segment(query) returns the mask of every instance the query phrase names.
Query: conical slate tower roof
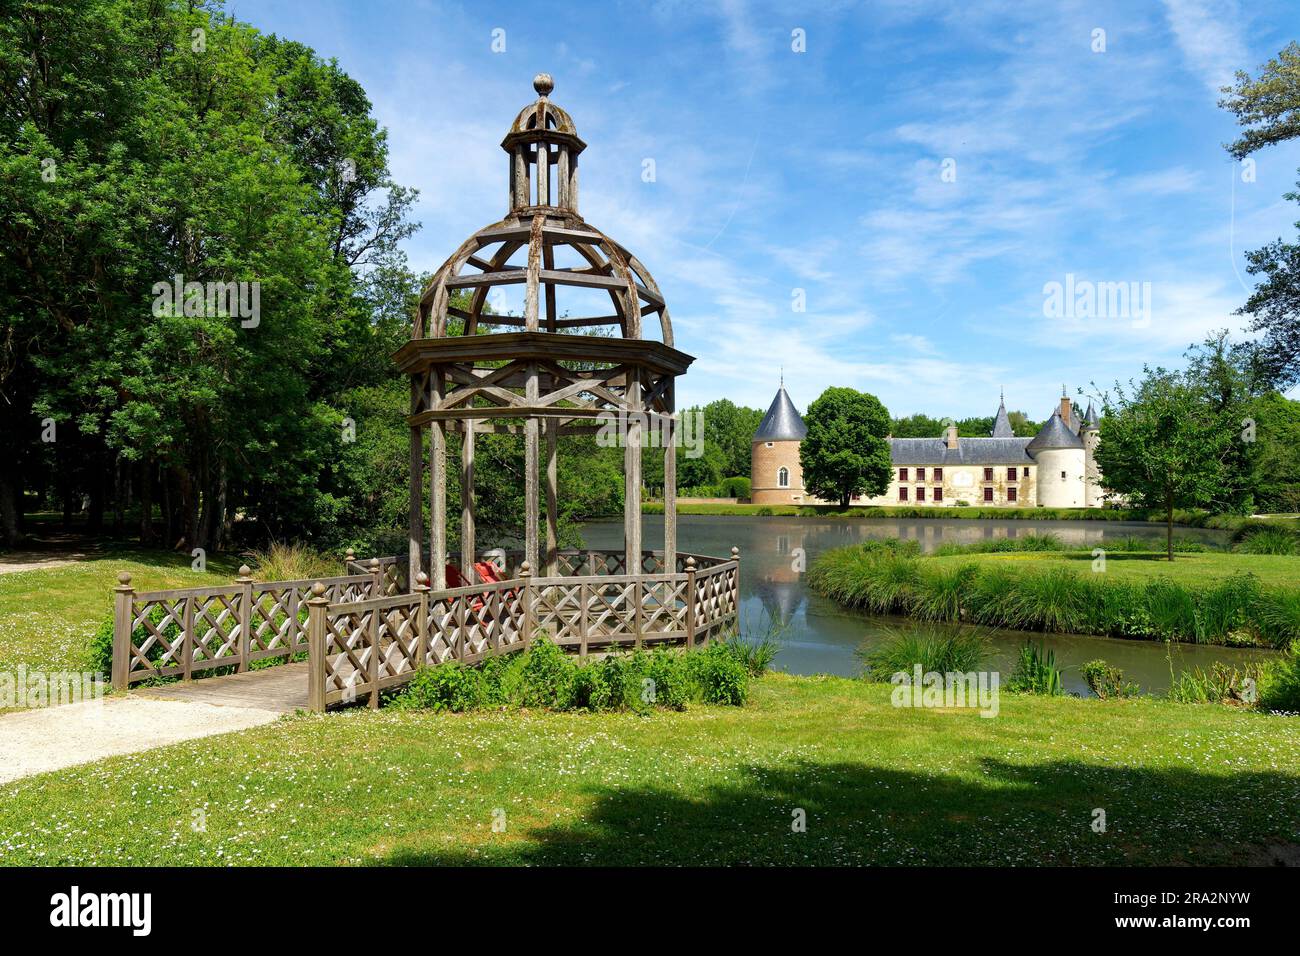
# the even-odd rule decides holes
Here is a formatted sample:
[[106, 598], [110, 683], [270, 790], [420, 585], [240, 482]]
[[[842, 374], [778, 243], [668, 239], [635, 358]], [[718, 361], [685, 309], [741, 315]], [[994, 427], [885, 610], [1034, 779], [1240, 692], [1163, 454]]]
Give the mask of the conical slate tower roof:
[[1000, 403], [992, 430], [991, 437], [998, 438], [1010, 438], [1015, 437], [1014, 432], [1010, 423], [1004, 402]]
[[1031, 454], [1042, 450], [1084, 448], [1082, 440], [1062, 419], [1057, 409], [1025, 448]]
[[1083, 420], [1083, 428], [1096, 430], [1099, 425], [1099, 417], [1092, 402], [1090, 401]]
[[752, 441], [800, 441], [807, 435], [807, 427], [782, 385], [778, 391], [754, 435]]

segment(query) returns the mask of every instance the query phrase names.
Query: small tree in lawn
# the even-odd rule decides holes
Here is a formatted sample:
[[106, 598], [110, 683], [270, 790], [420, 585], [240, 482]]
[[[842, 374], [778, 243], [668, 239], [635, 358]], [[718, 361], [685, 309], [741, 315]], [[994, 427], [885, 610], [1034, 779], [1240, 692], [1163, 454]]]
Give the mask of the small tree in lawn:
[[1096, 455], [1105, 486], [1140, 506], [1163, 511], [1166, 516], [1168, 561], [1174, 558], [1172, 544], [1173, 510], [1207, 505], [1224, 492], [1225, 462], [1235, 441], [1240, 440], [1239, 428], [1209, 402], [1202, 385], [1185, 375], [1160, 368], [1145, 368], [1142, 381], [1126, 390], [1117, 384], [1115, 395], [1103, 394], [1100, 438]]
[[807, 434], [800, 446], [800, 457], [805, 489], [817, 497], [826, 500], [838, 500], [845, 509], [854, 495], [880, 495], [888, 488], [892, 473], [888, 436], [891, 422], [888, 412], [875, 396], [849, 388], [831, 387], [809, 406], [805, 419]]

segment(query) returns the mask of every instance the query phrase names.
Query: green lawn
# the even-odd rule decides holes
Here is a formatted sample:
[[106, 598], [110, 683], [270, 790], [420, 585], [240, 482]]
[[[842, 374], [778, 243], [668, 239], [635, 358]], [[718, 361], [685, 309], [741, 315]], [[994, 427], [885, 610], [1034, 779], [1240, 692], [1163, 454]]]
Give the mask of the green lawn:
[[[1164, 577], [1190, 585], [1214, 584], [1235, 573], [1248, 572], [1255, 575], [1265, 584], [1300, 587], [1300, 556], [1247, 554], [1226, 552], [1179, 553], [1171, 563], [1161, 554], [1110, 551], [1105, 555], [1105, 575], [1126, 579], [1145, 579]], [[984, 564], [1006, 563], [1019, 568], [1029, 567], [1036, 568], [1066, 567], [1081, 572], [1089, 572], [1093, 561], [1092, 551], [1064, 552], [1002, 552], [954, 555], [921, 559], [947, 567], [973, 562]]]
[[191, 557], [167, 552], [123, 550], [95, 559], [61, 567], [11, 573], [0, 575], [0, 668], [8, 670], [24, 663], [28, 668], [47, 670], [80, 670], [86, 666], [90, 636], [112, 613], [114, 588], [121, 570], [132, 574], [132, 585], [138, 590], [209, 586], [230, 583], [237, 572], [238, 560], [225, 558], [210, 560], [207, 573], [191, 571]]
[[[847, 679], [770, 676], [758, 682], [745, 708], [694, 707], [684, 713], [626, 714], [471, 713], [462, 715], [359, 709], [321, 716], [301, 716], [256, 729], [0, 785], [0, 860], [8, 864], [744, 864], [1138, 864], [1266, 862], [1271, 851], [1292, 852], [1300, 845], [1300, 738], [1293, 719], [1147, 699], [1110, 702], [1002, 696], [1000, 716], [988, 720], [968, 711], [907, 710], [890, 707], [890, 688]], [[1095, 807], [1107, 812], [1107, 833], [1091, 830]], [[807, 833], [792, 833], [793, 812], [806, 812]]]

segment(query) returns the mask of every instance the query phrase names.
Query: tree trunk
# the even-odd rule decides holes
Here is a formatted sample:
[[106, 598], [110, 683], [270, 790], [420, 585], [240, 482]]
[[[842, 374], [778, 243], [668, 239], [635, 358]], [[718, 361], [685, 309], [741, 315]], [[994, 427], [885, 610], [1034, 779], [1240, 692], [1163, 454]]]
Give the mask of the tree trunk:
[[21, 498], [21, 491], [8, 473], [0, 468], [0, 544], [13, 545], [17, 543], [20, 537], [19, 522], [19, 514]]
[[147, 458], [141, 461], [139, 469], [140, 476], [139, 511], [139, 537], [142, 545], [152, 544], [154, 539], [152, 518], [153, 512], [153, 466], [151, 461]]
[[1167, 558], [1171, 563], [1174, 559], [1174, 554], [1172, 545], [1173, 529], [1173, 514], [1174, 510], [1172, 501], [1169, 501], [1167, 509]]

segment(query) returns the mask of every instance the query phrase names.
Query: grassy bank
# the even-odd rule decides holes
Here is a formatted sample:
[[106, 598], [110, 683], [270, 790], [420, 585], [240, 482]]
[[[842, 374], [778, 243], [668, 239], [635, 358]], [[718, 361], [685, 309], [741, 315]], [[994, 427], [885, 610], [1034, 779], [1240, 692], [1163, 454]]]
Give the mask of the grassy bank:
[[[0, 860], [7, 864], [662, 864], [1158, 864], [1261, 863], [1296, 843], [1300, 824], [1300, 739], [1286, 718], [1150, 700], [1095, 701], [1003, 695], [999, 717], [984, 720], [971, 711], [893, 708], [888, 687], [854, 680], [773, 676], [757, 681], [744, 708], [695, 706], [680, 714], [439, 713], [355, 709], [337, 714], [293, 718], [266, 727], [58, 772], [0, 787]], [[1090, 829], [1095, 807], [1108, 810], [1107, 833]], [[791, 832], [796, 809], [807, 814], [807, 833]]]
[[1254, 644], [1285, 648], [1300, 638], [1300, 558], [1294, 556], [1211, 552], [1182, 554], [1172, 564], [1149, 552], [1108, 552], [1101, 565], [1091, 552], [1033, 551], [978, 553], [952, 548], [945, 556], [919, 557], [898, 543], [878, 542], [828, 551], [810, 568], [809, 586], [841, 603], [879, 613], [901, 614], [931, 621], [961, 622], [1007, 628], [1209, 643]]
[[[843, 509], [833, 505], [771, 505], [698, 503], [677, 505], [680, 515], [711, 515], [765, 517], [769, 516], [862, 519], [900, 519], [933, 518], [955, 520], [1074, 520], [1117, 522], [1146, 522], [1165, 524], [1164, 513], [1138, 509], [931, 507], [865, 506]], [[1259, 526], [1283, 526], [1300, 530], [1300, 522], [1293, 516], [1277, 516], [1258, 518], [1230, 515], [1214, 515], [1198, 510], [1176, 510], [1175, 524], [1186, 527], [1198, 527], [1238, 532]], [[647, 514], [663, 514], [663, 502], [644, 502], [642, 511]]]

